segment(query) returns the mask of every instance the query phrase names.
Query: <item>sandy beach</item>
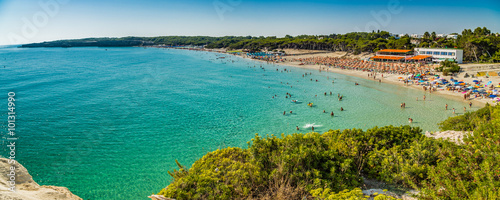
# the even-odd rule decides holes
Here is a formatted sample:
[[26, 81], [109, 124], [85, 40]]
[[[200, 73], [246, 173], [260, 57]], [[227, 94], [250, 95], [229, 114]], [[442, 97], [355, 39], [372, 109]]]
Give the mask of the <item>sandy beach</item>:
[[[378, 82], [387, 83], [419, 90], [423, 90], [423, 86], [417, 83], [411, 82], [407, 85], [402, 81], [401, 77], [405, 77], [407, 75], [387, 73], [377, 73], [373, 76], [374, 73], [368, 71], [345, 69], [330, 67], [326, 65], [304, 63], [296, 60], [317, 57], [344, 58], [348, 59], [359, 60], [366, 59], [376, 54], [372, 53], [365, 53], [354, 55], [352, 53], [342, 52], [333, 52], [314, 50], [305, 50], [283, 49], [288, 54], [282, 57], [283, 61], [274, 63], [276, 64], [301, 68], [325, 71], [327, 72], [336, 73], [357, 77]], [[496, 104], [492, 99], [479, 97], [474, 99], [474, 97], [464, 100], [464, 93], [456, 91], [440, 90], [432, 91], [432, 95], [439, 95], [453, 100], [462, 101], [468, 104], [470, 101], [474, 105], [482, 107], [488, 103], [492, 105]], [[478, 71], [468, 70], [468, 65], [461, 65], [462, 69], [467, 70], [452, 76], [443, 76], [441, 72], [437, 72], [433, 70], [431, 72], [447, 79], [452, 79], [462, 80], [466, 83], [472, 84], [474, 80], [479, 80], [485, 83], [491, 80], [493, 85], [498, 85], [500, 82], [500, 76], [482, 77], [464, 77], [466, 73], [473, 74]], [[240, 55], [241, 57], [250, 59], [252, 58], [245, 55]], [[429, 66], [430, 68], [436, 67], [439, 65]], [[265, 61], [256, 59], [252, 59], [258, 61], [267, 62]], [[222, 48], [220, 51], [224, 51]]]

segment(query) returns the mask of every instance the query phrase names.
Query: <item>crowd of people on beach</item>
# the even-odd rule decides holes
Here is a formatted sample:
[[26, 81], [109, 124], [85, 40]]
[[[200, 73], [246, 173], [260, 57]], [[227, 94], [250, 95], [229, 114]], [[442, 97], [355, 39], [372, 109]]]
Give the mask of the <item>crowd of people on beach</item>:
[[[291, 61], [289, 62], [298, 62], [302, 65], [325, 65], [323, 66], [319, 66], [320, 73], [323, 70], [328, 72], [328, 68], [335, 68], [368, 72], [368, 77], [373, 79], [384, 78], [384, 73], [401, 75], [400, 81], [404, 81], [404, 85], [417, 85], [422, 86], [423, 91], [432, 93], [438, 89], [445, 89], [458, 92], [463, 92], [465, 88], [453, 87], [443, 87], [445, 84], [435, 84], [436, 81], [439, 82], [439, 76], [432, 73], [431, 66], [414, 63], [384, 62], [379, 62], [362, 60], [349, 58], [329, 57], [290, 58], [274, 57], [253, 57], [251, 58], [271, 63]], [[472, 94], [471, 90], [464, 94], [464, 100], [470, 100], [471, 96], [475, 98], [477, 94]], [[308, 72], [301, 75], [304, 78], [313, 82], [319, 82], [320, 80], [306, 77], [312, 73]], [[297, 100], [292, 100], [292, 94], [288, 92], [285, 95], [285, 99], [289, 99], [293, 103], [302, 103]], [[281, 115], [289, 115], [296, 114], [296, 112], [284, 110]], [[290, 70], [276, 68], [276, 72], [286, 73], [290, 72]], [[323, 110], [323, 113], [327, 113], [333, 117], [335, 116], [334, 111], [329, 111]], [[262, 65], [258, 66], [248, 67], [253, 68], [259, 67], [261, 70], [266, 71]], [[313, 107], [317, 107], [310, 101], [306, 106]], [[406, 107], [406, 103], [402, 102], [400, 106], [404, 110]], [[338, 100], [343, 101], [343, 96], [338, 93]], [[314, 124], [303, 128], [311, 128], [314, 132]], [[413, 123], [414, 119], [409, 117], [407, 122]], [[281, 82], [289, 87], [294, 87], [289, 83]], [[331, 91], [322, 93], [327, 96], [329, 92], [330, 97], [332, 93]], [[344, 111], [344, 107], [340, 107], [339, 111]], [[271, 97], [274, 99], [278, 97], [276, 94]], [[426, 101], [426, 95], [423, 96], [423, 101]], [[299, 126], [296, 126], [296, 130], [300, 130]], [[455, 108], [453, 108], [453, 114], [455, 114]], [[354, 85], [359, 85], [356, 81]], [[466, 112], [466, 107], [464, 107], [464, 112]], [[448, 105], [446, 105], [446, 110], [448, 109]], [[418, 97], [416, 101], [420, 101]], [[316, 97], [319, 95], [313, 95]]]
[[418, 63], [411, 63], [389, 62], [379, 62], [362, 60], [349, 58], [329, 57], [310, 57], [308, 58], [296, 58], [292, 59], [292, 62], [299, 62], [302, 64], [315, 65], [324, 65], [337, 68], [344, 69], [356, 70], [367, 71], [373, 71], [386, 73], [399, 74], [407, 74], [422, 73], [431, 70], [431, 66], [425, 65]]

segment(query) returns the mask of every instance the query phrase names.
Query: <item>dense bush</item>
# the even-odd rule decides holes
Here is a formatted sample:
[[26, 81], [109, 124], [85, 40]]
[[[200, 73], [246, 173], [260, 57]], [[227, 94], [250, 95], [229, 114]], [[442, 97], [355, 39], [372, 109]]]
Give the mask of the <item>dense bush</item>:
[[460, 67], [457, 63], [450, 61], [446, 60], [441, 62], [439, 67], [436, 68], [437, 71], [442, 72], [444, 73], [442, 74], [446, 76], [450, 73], [455, 73], [460, 72]]
[[[474, 135], [464, 139], [464, 145], [459, 145], [452, 142], [424, 137], [420, 129], [407, 126], [395, 127], [391, 126], [369, 129], [365, 131], [359, 129], [343, 130], [331, 130], [323, 134], [313, 133], [262, 137], [258, 135], [250, 142], [247, 149], [233, 148], [222, 149], [209, 153], [199, 160], [187, 171], [179, 164], [180, 169], [169, 172], [174, 179], [168, 187], [160, 192], [161, 195], [179, 199], [365, 199], [360, 190], [364, 177], [380, 180], [386, 183], [419, 190], [421, 199], [500, 199], [500, 175], [500, 106], [488, 106], [477, 111], [440, 122], [441, 130], [465, 130], [474, 131]], [[380, 194], [376, 199], [391, 199]]]
[[492, 113], [495, 109], [498, 110], [498, 105], [497, 107], [493, 107], [486, 103], [486, 106], [474, 112], [468, 112], [463, 115], [448, 118], [448, 119], [438, 124], [441, 130], [445, 130], [466, 131], [472, 131], [481, 125], [487, 124], [491, 119]]

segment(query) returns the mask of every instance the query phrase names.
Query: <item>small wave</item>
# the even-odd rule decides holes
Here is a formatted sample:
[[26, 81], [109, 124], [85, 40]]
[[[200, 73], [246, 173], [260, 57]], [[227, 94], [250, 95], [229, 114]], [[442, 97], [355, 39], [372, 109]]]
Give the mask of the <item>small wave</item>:
[[305, 126], [302, 127], [305, 128], [310, 128], [314, 126], [315, 127], [321, 127], [324, 125], [317, 125], [314, 123], [310, 124], [306, 124]]

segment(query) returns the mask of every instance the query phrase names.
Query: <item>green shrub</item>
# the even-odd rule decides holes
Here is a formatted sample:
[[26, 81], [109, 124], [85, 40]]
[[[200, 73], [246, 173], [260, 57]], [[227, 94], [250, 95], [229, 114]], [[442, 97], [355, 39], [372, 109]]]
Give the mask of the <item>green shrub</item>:
[[[421, 129], [408, 126], [372, 128], [365, 131], [359, 129], [331, 130], [322, 134], [314, 133], [262, 137], [258, 135], [249, 143], [247, 149], [233, 148], [220, 149], [209, 153], [195, 163], [188, 171], [178, 163], [179, 169], [169, 173], [175, 180], [158, 194], [177, 199], [332, 199], [367, 199], [362, 194], [360, 188], [363, 182], [362, 177], [372, 178], [394, 185], [413, 188], [420, 191], [419, 198], [428, 199], [500, 199], [500, 106], [487, 106], [477, 111], [450, 118], [440, 123], [441, 130], [460, 130], [475, 131], [471, 137], [463, 139], [464, 143], [460, 145], [441, 139], [426, 138], [422, 133]], [[379, 195], [374, 199], [393, 199], [384, 195]]]

